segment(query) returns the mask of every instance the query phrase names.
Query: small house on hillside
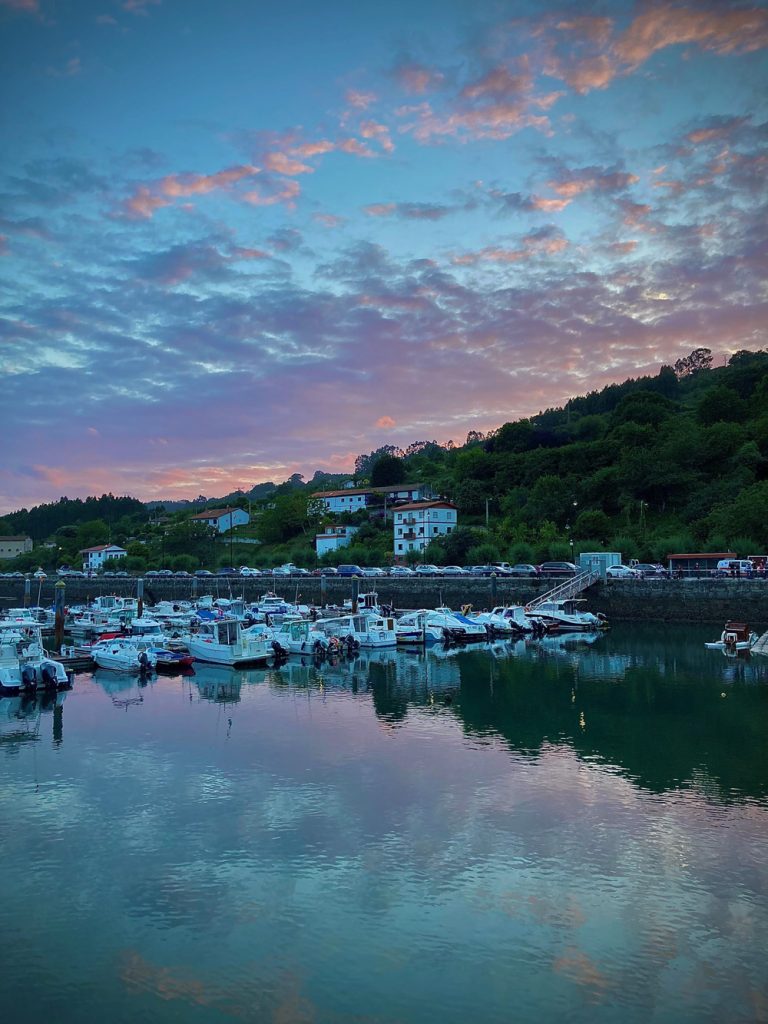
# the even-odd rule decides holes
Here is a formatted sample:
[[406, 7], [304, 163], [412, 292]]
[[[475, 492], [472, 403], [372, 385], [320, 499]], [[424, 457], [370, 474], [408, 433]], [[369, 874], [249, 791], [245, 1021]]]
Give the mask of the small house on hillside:
[[207, 510], [192, 516], [190, 521], [203, 523], [213, 528], [219, 533], [225, 533], [237, 526], [249, 524], [250, 516], [248, 512], [240, 508], [225, 508], [223, 509]]
[[334, 551], [347, 546], [351, 543], [354, 534], [358, 531], [358, 527], [350, 526], [330, 526], [321, 534], [315, 535], [316, 554], [320, 557], [330, 551]]
[[83, 571], [96, 570], [101, 568], [108, 559], [118, 559], [126, 557], [127, 551], [118, 545], [106, 544], [83, 549], [79, 552], [83, 557]]

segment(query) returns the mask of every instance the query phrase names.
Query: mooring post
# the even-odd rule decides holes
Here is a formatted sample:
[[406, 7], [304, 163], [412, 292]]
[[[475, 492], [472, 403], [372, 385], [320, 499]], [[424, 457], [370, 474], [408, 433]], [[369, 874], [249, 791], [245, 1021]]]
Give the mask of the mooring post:
[[24, 595], [23, 604], [24, 608], [30, 607], [31, 599], [31, 578], [28, 574], [25, 579], [24, 588]]
[[140, 577], [137, 581], [137, 600], [138, 598], [137, 606], [138, 618], [142, 617], [143, 613], [144, 584], [144, 579]]
[[352, 613], [357, 614], [358, 610], [359, 588], [359, 579], [356, 575], [352, 580]]
[[53, 710], [53, 741], [55, 746], [60, 746], [63, 741], [63, 704], [56, 704]]
[[498, 578], [496, 573], [491, 573], [491, 608], [495, 607], [497, 603], [497, 580]]
[[325, 607], [327, 603], [327, 581], [328, 577], [324, 575], [320, 575], [320, 606]]
[[54, 587], [55, 641], [56, 650], [60, 650], [63, 641], [65, 620], [65, 596], [66, 588], [63, 580], [58, 580]]

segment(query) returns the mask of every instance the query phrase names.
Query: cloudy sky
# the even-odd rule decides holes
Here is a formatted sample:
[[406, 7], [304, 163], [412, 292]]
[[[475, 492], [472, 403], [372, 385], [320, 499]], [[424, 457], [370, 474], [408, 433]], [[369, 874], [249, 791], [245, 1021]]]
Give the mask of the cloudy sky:
[[456, 440], [672, 360], [702, 344], [718, 353], [765, 346], [766, 156], [768, 4], [757, 2], [535, 2], [300, 0], [0, 0], [3, 154], [0, 181], [0, 345], [2, 355], [0, 510], [107, 490], [146, 498], [195, 497], [316, 469], [348, 470], [358, 452], [425, 439]]

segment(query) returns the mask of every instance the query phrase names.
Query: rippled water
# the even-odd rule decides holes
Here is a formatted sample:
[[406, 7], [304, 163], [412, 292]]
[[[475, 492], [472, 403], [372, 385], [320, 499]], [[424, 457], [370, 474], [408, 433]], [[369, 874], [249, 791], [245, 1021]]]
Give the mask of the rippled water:
[[102, 671], [78, 676], [74, 689], [56, 703], [0, 701], [0, 832], [2, 865], [0, 1005], [8, 1021], [313, 1022], [710, 1021], [768, 1021], [768, 659], [728, 659], [702, 648], [709, 631], [622, 627], [590, 645], [496, 645], [493, 650], [420, 654], [375, 651], [334, 667], [290, 663], [277, 670], [232, 671], [199, 667], [193, 676], [138, 681]]

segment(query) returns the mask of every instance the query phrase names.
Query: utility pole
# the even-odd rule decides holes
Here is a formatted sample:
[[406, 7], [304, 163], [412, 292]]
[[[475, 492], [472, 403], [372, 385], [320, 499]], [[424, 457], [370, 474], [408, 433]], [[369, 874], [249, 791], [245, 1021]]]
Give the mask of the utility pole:
[[233, 554], [233, 510], [230, 510], [230, 566], [232, 566]]
[[486, 497], [485, 502], [485, 524], [487, 529], [489, 523], [489, 498]]

